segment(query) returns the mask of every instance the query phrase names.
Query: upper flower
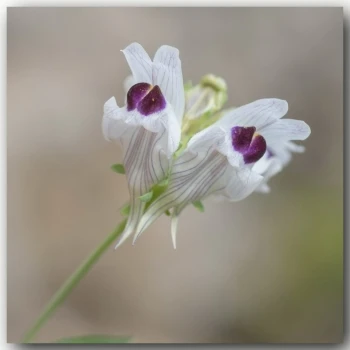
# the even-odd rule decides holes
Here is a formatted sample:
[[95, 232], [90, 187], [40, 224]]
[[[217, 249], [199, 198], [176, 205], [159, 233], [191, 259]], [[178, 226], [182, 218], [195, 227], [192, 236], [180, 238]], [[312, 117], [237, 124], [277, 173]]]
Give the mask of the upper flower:
[[169, 131], [168, 139], [169, 143], [167, 146], [166, 152], [169, 159], [178, 146], [181, 134], [180, 128], [184, 110], [184, 93], [181, 63], [178, 50], [170, 46], [164, 45], [157, 50], [153, 62], [141, 45], [137, 43], [133, 43], [123, 51], [132, 72], [132, 78], [129, 78], [127, 83], [128, 89], [125, 107], [119, 108], [114, 97], [108, 100], [105, 105], [104, 110], [103, 122], [102, 126], [104, 135], [107, 140], [116, 140], [121, 138], [133, 127], [142, 126], [147, 130], [153, 132], [158, 132], [164, 128]]
[[130, 212], [125, 230], [119, 242], [120, 243], [133, 231], [144, 210], [145, 205], [139, 197], [148, 192], [152, 187], [167, 176], [173, 155], [179, 145], [181, 134], [180, 127], [184, 109], [184, 90], [179, 51], [175, 48], [165, 45], [157, 49], [153, 62], [140, 44], [132, 43], [123, 52], [132, 72], [131, 86], [127, 93], [124, 107], [118, 107], [114, 97], [108, 100], [104, 107], [104, 113], [102, 126], [105, 137], [109, 140], [120, 140], [123, 148], [124, 158], [123, 162], [130, 192]]
[[171, 105], [176, 116], [180, 124], [183, 116], [185, 102], [181, 62], [179, 58], [179, 52], [176, 48], [166, 45], [161, 46], [157, 51], [152, 61], [141, 45], [137, 43], [133, 43], [124, 50], [121, 50], [124, 54], [132, 72], [134, 84], [143, 82], [154, 86], [158, 85], [167, 102]]

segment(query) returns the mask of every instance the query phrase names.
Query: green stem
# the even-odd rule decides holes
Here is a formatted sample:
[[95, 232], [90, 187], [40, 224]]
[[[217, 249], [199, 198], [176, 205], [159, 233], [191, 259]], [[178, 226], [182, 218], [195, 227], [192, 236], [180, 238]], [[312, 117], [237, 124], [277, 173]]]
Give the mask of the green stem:
[[23, 343], [30, 343], [34, 337], [40, 329], [50, 317], [60, 304], [62, 303], [75, 287], [110, 246], [115, 240], [124, 230], [126, 223], [125, 219], [123, 222], [119, 224], [113, 232], [109, 235], [75, 271], [65, 282], [57, 292], [53, 296], [33, 326], [26, 334], [23, 339]]

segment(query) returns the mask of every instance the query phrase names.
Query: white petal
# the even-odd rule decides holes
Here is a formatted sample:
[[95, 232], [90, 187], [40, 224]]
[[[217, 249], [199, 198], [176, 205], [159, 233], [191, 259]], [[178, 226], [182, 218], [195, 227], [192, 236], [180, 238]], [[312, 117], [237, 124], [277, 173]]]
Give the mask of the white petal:
[[122, 137], [122, 143], [124, 150], [124, 164], [130, 195], [130, 211], [126, 227], [121, 237], [118, 242], [117, 247], [121, 244], [135, 231], [136, 227], [144, 212], [145, 203], [140, 200], [140, 196], [150, 191], [151, 187], [165, 178], [169, 167], [169, 161], [164, 150], [162, 145], [168, 142], [163, 138], [167, 139], [167, 133], [165, 129], [157, 133], [146, 130], [142, 125], [136, 128], [130, 137]]
[[172, 214], [171, 225], [171, 233], [172, 241], [174, 249], [176, 249], [176, 239], [178, 223], [178, 216], [175, 210], [173, 216]]
[[115, 97], [111, 97], [109, 100], [108, 99], [104, 105], [104, 114], [108, 115], [113, 114], [115, 110], [119, 108], [116, 101]]
[[[158, 133], [163, 132], [165, 133], [158, 141], [158, 147], [163, 149], [168, 159], [170, 159], [179, 146], [181, 135], [181, 128], [177, 119], [170, 105], [163, 110], [154, 114], [146, 117], [139, 115], [137, 111], [132, 112], [135, 116], [140, 124], [147, 130]], [[136, 117], [136, 113], [138, 116]]]
[[211, 192], [216, 190], [216, 186], [225, 172], [228, 163], [226, 157], [213, 150], [204, 154], [196, 154], [187, 153], [178, 158], [174, 164], [172, 169], [172, 173], [167, 190], [149, 206], [140, 221], [136, 231], [136, 238], [143, 232], [159, 217], [167, 210], [175, 207], [178, 214], [191, 202], [202, 199], [208, 196]]
[[226, 130], [218, 124], [214, 124], [198, 133], [193, 136], [188, 143], [187, 150], [191, 152], [206, 152], [209, 148], [213, 148], [219, 152], [227, 157], [230, 164], [237, 167], [243, 162], [243, 156], [239, 153], [234, 151], [232, 146], [230, 134], [230, 130]]
[[129, 136], [131, 131], [132, 131], [131, 126], [128, 125], [122, 120], [121, 119], [106, 115], [104, 115], [102, 123], [102, 126], [103, 134], [106, 140], [111, 141], [120, 140], [122, 136], [127, 137]]
[[282, 162], [278, 159], [272, 159], [269, 167], [265, 173], [264, 172], [264, 177], [265, 179], [269, 179], [273, 176], [282, 171], [283, 167], [283, 166]]
[[179, 51], [174, 47], [163, 45], [156, 52], [153, 63], [152, 78], [153, 85], [158, 85], [160, 88], [166, 99], [172, 106], [179, 121], [181, 121], [183, 116], [185, 101], [181, 62], [179, 58]]
[[210, 147], [216, 145], [220, 145], [226, 137], [226, 131], [222, 128], [216, 125], [208, 127], [193, 136], [188, 143], [187, 148], [196, 152], [201, 151], [205, 151]]
[[167, 210], [175, 207], [178, 215], [189, 204], [197, 200], [201, 200], [212, 194], [216, 195], [223, 196], [232, 201], [237, 201], [243, 199], [253, 192], [262, 181], [263, 177], [247, 168], [239, 169], [230, 166], [225, 156], [214, 150], [212, 150], [203, 156], [199, 154], [195, 155], [190, 153], [183, 155], [177, 159], [172, 169], [172, 174], [169, 185], [166, 191], [150, 205], [142, 217], [136, 229], [135, 240], [159, 217]]
[[104, 113], [102, 121], [102, 128], [103, 134], [106, 140], [110, 141], [119, 139], [123, 135], [128, 131], [129, 127], [122, 119], [121, 114], [122, 109], [118, 107], [116, 101], [114, 97], [112, 97], [105, 103], [104, 108]]
[[260, 184], [263, 180], [262, 176], [248, 168], [236, 169], [230, 167], [227, 171], [228, 175], [227, 178], [228, 182], [226, 186], [222, 190], [214, 192], [214, 195], [224, 196], [231, 201], [238, 201], [243, 199], [250, 195]]
[[259, 174], [264, 174], [268, 169], [271, 163], [271, 158], [268, 157], [265, 152], [265, 155], [253, 165], [252, 170], [258, 173]]
[[228, 158], [230, 164], [235, 167], [239, 167], [244, 163], [242, 154], [235, 151], [232, 146], [231, 132], [231, 128], [235, 126], [254, 126], [258, 129], [263, 127], [275, 123], [288, 111], [288, 105], [286, 101], [277, 99], [262, 99], [241, 107], [228, 111], [221, 119], [211, 126], [194, 135], [188, 144], [188, 149], [198, 152], [207, 149], [212, 146], [222, 154]]
[[123, 162], [129, 187], [131, 206], [131, 213], [136, 213], [130, 215], [125, 231], [120, 239], [120, 243], [130, 235], [134, 230], [143, 212], [144, 207], [140, 202], [139, 197], [151, 190], [152, 186], [161, 181], [167, 176], [172, 156], [178, 147], [181, 133], [180, 127], [170, 104], [166, 105], [165, 109], [159, 111], [146, 116], [140, 114], [137, 110], [128, 111], [126, 107], [120, 108], [116, 104], [115, 99], [112, 98], [105, 104], [103, 122], [103, 130], [106, 138], [110, 140], [119, 140], [122, 145], [124, 156]]
[[257, 130], [273, 123], [280, 118], [281, 118], [287, 113], [288, 109], [288, 105], [287, 101], [282, 100], [278, 99], [261, 99], [243, 106], [232, 110], [226, 113], [217, 123], [225, 128], [231, 128], [234, 126], [255, 126]]
[[135, 230], [138, 223], [142, 215], [143, 211], [145, 207], [145, 203], [141, 202], [137, 196], [134, 196], [130, 204], [130, 210], [127, 223], [123, 232], [117, 241], [115, 248], [116, 249], [125, 241], [126, 241]]
[[272, 152], [273, 156], [272, 158], [278, 158], [278, 160], [280, 160], [283, 165], [286, 165], [291, 161], [292, 157], [292, 153], [287, 149], [286, 144], [285, 142], [277, 142], [273, 144], [270, 144], [269, 146], [269, 150]]
[[259, 186], [254, 190], [262, 193], [266, 193], [270, 192], [270, 188], [267, 184], [271, 177], [275, 176], [278, 173], [283, 170], [283, 162], [280, 158], [276, 156], [269, 157], [271, 158], [264, 157], [255, 164], [252, 169], [263, 176], [263, 180]]
[[305, 147], [301, 145], [299, 145], [291, 141], [287, 141], [289, 142], [286, 142], [286, 147], [289, 151], [297, 153], [303, 153], [305, 151]]
[[123, 50], [122, 50], [129, 65], [133, 75], [135, 83], [144, 82], [151, 84], [152, 82], [152, 62], [150, 58], [147, 53], [140, 44], [136, 43], [132, 43]]
[[266, 194], [271, 192], [271, 188], [265, 183], [260, 184], [258, 187], [257, 187], [255, 191], [258, 192]]
[[177, 119], [168, 117], [167, 122], [167, 138], [168, 142], [166, 156], [170, 159], [175, 152], [178, 148], [180, 143], [181, 135], [181, 128], [179, 123]]
[[261, 135], [265, 138], [268, 145], [272, 144], [276, 142], [292, 140], [305, 140], [310, 135], [311, 131], [309, 126], [304, 121], [291, 119], [283, 119], [273, 124], [268, 126], [260, 131]]
[[169, 166], [169, 161], [166, 155], [166, 149], [163, 148], [164, 141], [167, 137], [165, 128], [164, 130], [158, 133], [151, 132], [140, 126], [132, 133], [131, 137], [122, 138], [122, 143], [124, 150], [124, 165], [129, 187], [131, 198], [142, 195], [148, 192], [154, 184], [158, 183], [166, 177]]
[[181, 134], [181, 128], [170, 105], [165, 108], [165, 109], [146, 117], [140, 114], [137, 110], [129, 111], [125, 107], [121, 108], [117, 107], [114, 97], [106, 102], [104, 109], [105, 113], [103, 117], [102, 128], [104, 136], [108, 140], [117, 140], [121, 139], [125, 143], [130, 138], [133, 131], [140, 126], [144, 127], [145, 129], [154, 133], [162, 133], [162, 136], [159, 140], [159, 147], [162, 147], [167, 157], [170, 158], [179, 146]]

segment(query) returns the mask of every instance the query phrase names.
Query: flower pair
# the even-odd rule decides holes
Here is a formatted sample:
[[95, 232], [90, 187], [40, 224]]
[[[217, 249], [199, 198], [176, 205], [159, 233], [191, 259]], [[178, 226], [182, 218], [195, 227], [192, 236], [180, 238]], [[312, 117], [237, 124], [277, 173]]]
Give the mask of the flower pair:
[[152, 61], [140, 44], [133, 43], [123, 51], [132, 72], [124, 107], [119, 107], [113, 97], [104, 105], [103, 130], [105, 137], [109, 140], [120, 140], [123, 150], [123, 163], [130, 193], [130, 207], [126, 227], [116, 246], [118, 246], [134, 232], [134, 242], [144, 230], [160, 216], [171, 211], [172, 219], [171, 231], [174, 247], [176, 246], [177, 219], [182, 210], [190, 203], [198, 204], [201, 200], [211, 195], [233, 201], [237, 201], [245, 198], [254, 191], [269, 192], [267, 181], [288, 163], [292, 152], [303, 152], [302, 147], [291, 142], [293, 140], [304, 140], [310, 135], [310, 128], [305, 122], [291, 119], [280, 119], [287, 113], [288, 105], [286, 101], [275, 99], [262, 99], [241, 107], [226, 111], [220, 111], [226, 97], [226, 83], [222, 80], [210, 75], [205, 77], [199, 85], [189, 88], [185, 93], [178, 49], [168, 46], [160, 47]]

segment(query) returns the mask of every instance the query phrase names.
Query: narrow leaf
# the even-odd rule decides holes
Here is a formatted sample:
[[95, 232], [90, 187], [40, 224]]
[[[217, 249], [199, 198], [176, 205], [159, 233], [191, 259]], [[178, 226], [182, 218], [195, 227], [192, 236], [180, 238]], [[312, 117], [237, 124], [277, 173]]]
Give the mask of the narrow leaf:
[[153, 191], [151, 191], [139, 197], [139, 199], [143, 202], [148, 202], [152, 199], [153, 195]]
[[125, 174], [125, 169], [123, 165], [121, 164], [113, 164], [111, 167], [112, 171], [113, 171], [119, 174]]
[[68, 338], [64, 338], [60, 340], [56, 341], [56, 343], [75, 344], [104, 344], [129, 343], [131, 338], [132, 337], [122, 336], [118, 336], [120, 337], [115, 336], [99, 335], [88, 335], [86, 336], [81, 336]]
[[193, 206], [201, 212], [204, 212], [205, 208], [204, 210], [204, 206], [201, 201], [195, 201], [191, 203], [193, 204]]

